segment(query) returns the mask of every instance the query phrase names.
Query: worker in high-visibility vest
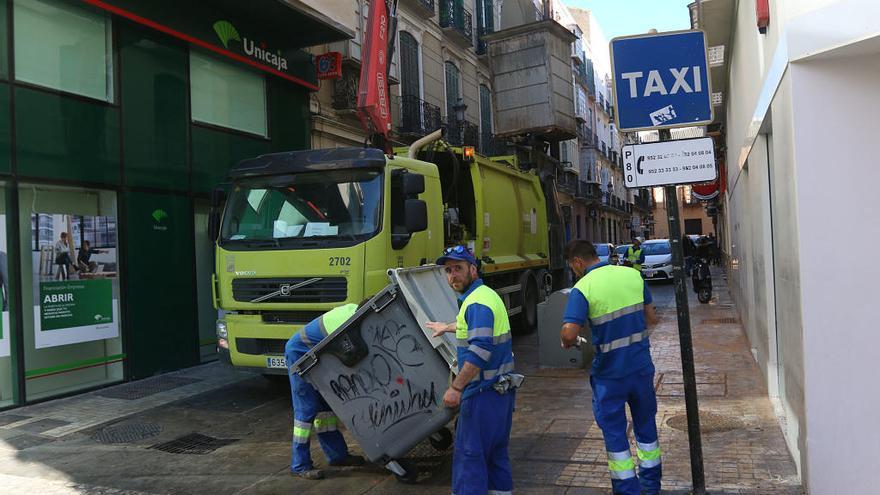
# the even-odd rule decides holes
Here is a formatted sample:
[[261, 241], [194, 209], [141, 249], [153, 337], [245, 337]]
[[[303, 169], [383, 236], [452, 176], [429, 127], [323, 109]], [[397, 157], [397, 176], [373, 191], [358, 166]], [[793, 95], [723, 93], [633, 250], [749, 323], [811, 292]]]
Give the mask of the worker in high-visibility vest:
[[[291, 470], [292, 475], [304, 479], [315, 480], [324, 478], [324, 473], [314, 467], [310, 453], [310, 437], [313, 430], [316, 434], [330, 466], [359, 466], [365, 463], [363, 456], [351, 455], [342, 434], [338, 429], [338, 419], [315, 388], [295, 373], [289, 373], [294, 415]], [[313, 320], [290, 338], [285, 347], [286, 364], [289, 369], [313, 347], [326, 337], [333, 333], [355, 313], [358, 308], [358, 304], [346, 304], [333, 309]]]
[[627, 248], [625, 265], [630, 266], [640, 272], [642, 265], [645, 261], [645, 256], [641, 247], [641, 243], [640, 239], [636, 238], [631, 246]]
[[[606, 446], [613, 493], [627, 495], [659, 495], [662, 475], [661, 455], [655, 418], [657, 406], [654, 384], [654, 365], [651, 358], [648, 327], [657, 322], [651, 294], [639, 272], [623, 267], [600, 262], [594, 246], [589, 241], [573, 241], [566, 246], [565, 257], [569, 266], [579, 278], [570, 292], [561, 330], [562, 347], [576, 346], [579, 333], [584, 325], [590, 324], [592, 343], [596, 351], [591, 370], [590, 382], [593, 393], [593, 410], [595, 420], [602, 431]], [[625, 410], [628, 403], [633, 421], [633, 430], [637, 442], [638, 472], [630, 451]]]
[[428, 322], [426, 326], [433, 331], [435, 337], [447, 332], [455, 332], [458, 344], [457, 349], [459, 372], [444, 394], [444, 404], [448, 407], [460, 407], [455, 439], [452, 473], [452, 494], [459, 495], [511, 494], [513, 486], [512, 475], [508, 452], [515, 398], [515, 389], [522, 383], [522, 375], [515, 375], [510, 328], [506, 307], [498, 294], [482, 282], [478, 270], [478, 262], [470, 250], [463, 246], [455, 246], [446, 250], [436, 263], [443, 266], [450, 286], [457, 292], [460, 310], [456, 321], [451, 323]]

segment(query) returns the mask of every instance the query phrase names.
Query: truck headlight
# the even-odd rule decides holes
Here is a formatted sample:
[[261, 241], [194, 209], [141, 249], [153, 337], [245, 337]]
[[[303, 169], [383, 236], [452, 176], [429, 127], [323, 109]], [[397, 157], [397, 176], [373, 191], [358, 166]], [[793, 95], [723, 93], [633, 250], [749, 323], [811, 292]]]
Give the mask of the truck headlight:
[[216, 334], [219, 339], [224, 339], [224, 340], [228, 338], [227, 324], [225, 320], [216, 320]]

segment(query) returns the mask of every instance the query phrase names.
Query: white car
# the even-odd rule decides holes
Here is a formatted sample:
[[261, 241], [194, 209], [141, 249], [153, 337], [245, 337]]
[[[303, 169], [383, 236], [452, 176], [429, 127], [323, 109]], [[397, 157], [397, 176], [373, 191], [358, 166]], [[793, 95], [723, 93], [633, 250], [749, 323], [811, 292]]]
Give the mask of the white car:
[[601, 262], [610, 263], [610, 257], [613, 250], [613, 245], [609, 243], [596, 243], [594, 245], [596, 249], [598, 258]]
[[645, 261], [642, 265], [642, 274], [645, 279], [659, 279], [672, 280], [672, 256], [670, 243], [668, 239], [657, 239], [655, 240], [648, 240], [641, 244], [642, 250], [645, 257]]

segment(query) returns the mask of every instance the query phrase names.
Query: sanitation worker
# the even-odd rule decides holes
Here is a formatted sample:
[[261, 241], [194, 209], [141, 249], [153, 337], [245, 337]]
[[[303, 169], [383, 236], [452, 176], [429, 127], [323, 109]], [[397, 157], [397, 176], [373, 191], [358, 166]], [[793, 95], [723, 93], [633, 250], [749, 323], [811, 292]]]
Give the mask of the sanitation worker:
[[[310, 454], [310, 435], [313, 430], [317, 433], [318, 439], [327, 458], [330, 466], [360, 466], [364, 464], [364, 457], [349, 454], [348, 448], [342, 434], [338, 430], [338, 420], [326, 402], [314, 388], [297, 374], [289, 372], [294, 414], [291, 469], [292, 475], [303, 479], [318, 480], [324, 477], [324, 473], [314, 467]], [[333, 309], [310, 322], [288, 340], [285, 347], [285, 358], [288, 369], [320, 341], [334, 332], [355, 313], [360, 305], [354, 304], [346, 304]]]
[[641, 272], [642, 265], [645, 261], [645, 256], [641, 247], [641, 239], [635, 238], [631, 246], [627, 248], [626, 257], [626, 266], [630, 266]]
[[443, 266], [450, 286], [457, 293], [460, 309], [456, 321], [451, 323], [428, 322], [427, 327], [434, 331], [435, 337], [447, 332], [455, 332], [458, 344], [457, 351], [459, 373], [445, 392], [443, 399], [448, 408], [460, 407], [454, 446], [452, 481], [452, 494], [460, 495], [510, 494], [513, 486], [508, 448], [515, 398], [515, 389], [521, 384], [523, 377], [513, 373], [514, 367], [510, 327], [505, 306], [498, 294], [483, 283], [480, 277], [476, 258], [467, 247], [456, 246], [446, 249], [435, 263]]
[[[614, 494], [636, 495], [643, 494], [653, 495], [661, 493], [661, 453], [655, 419], [657, 406], [653, 382], [655, 369], [650, 355], [648, 327], [656, 323], [656, 315], [646, 283], [636, 270], [600, 262], [593, 244], [579, 239], [568, 244], [564, 254], [569, 266], [579, 279], [570, 293], [561, 331], [562, 346], [566, 348], [576, 345], [579, 332], [584, 325], [589, 324], [596, 353], [592, 364], [590, 381], [593, 392], [592, 403], [595, 420], [603, 433]], [[630, 450], [625, 409], [628, 403], [633, 421], [633, 430], [637, 442], [638, 474]]]

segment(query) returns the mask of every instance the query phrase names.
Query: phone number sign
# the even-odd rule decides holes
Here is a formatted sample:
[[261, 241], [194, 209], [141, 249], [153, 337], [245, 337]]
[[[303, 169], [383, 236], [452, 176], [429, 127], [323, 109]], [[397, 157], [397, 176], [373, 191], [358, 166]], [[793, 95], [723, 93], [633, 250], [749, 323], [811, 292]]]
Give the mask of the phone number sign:
[[625, 187], [630, 188], [710, 182], [717, 179], [713, 140], [709, 137], [701, 138], [630, 145], [624, 146], [623, 153]]

